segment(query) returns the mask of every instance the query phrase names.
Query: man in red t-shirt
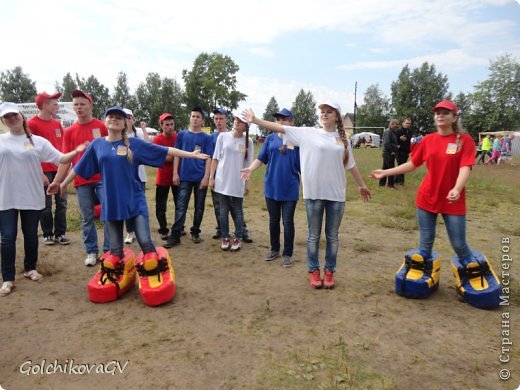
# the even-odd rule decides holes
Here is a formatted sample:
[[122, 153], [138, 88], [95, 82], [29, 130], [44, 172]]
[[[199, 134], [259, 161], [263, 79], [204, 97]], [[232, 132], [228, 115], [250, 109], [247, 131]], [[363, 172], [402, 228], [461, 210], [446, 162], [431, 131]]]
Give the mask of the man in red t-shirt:
[[[39, 110], [38, 114], [28, 121], [27, 123], [31, 133], [42, 137], [46, 139], [58, 150], [62, 151], [63, 129], [61, 123], [54, 119], [57, 114], [59, 109], [57, 100], [61, 97], [61, 93], [56, 93], [50, 95], [44, 91], [36, 96], [35, 102]], [[45, 207], [41, 214], [40, 222], [43, 233], [43, 241], [45, 245], [53, 245], [57, 243], [62, 245], [66, 245], [70, 244], [70, 240], [65, 236], [67, 227], [66, 213], [67, 209], [67, 204], [66, 197], [62, 198], [58, 192], [54, 197], [55, 201], [55, 208], [54, 219], [52, 211], [52, 195], [45, 195]], [[44, 186], [45, 193], [48, 186], [54, 179], [57, 173], [58, 167], [52, 163], [42, 163]]]
[[[164, 165], [157, 170], [156, 181], [156, 215], [159, 225], [158, 231], [161, 235], [161, 239], [168, 240], [169, 229], [167, 225], [167, 220], [166, 216], [168, 196], [170, 191], [172, 192], [175, 206], [177, 207], [177, 200], [179, 187], [173, 184], [173, 157], [167, 156]], [[161, 133], [153, 139], [153, 143], [161, 146], [174, 147], [177, 137], [173, 115], [168, 113], [163, 113], [159, 118]]]
[[[76, 188], [77, 198], [82, 218], [82, 230], [84, 246], [87, 254], [84, 265], [93, 266], [97, 263], [98, 257], [98, 245], [97, 234], [94, 219], [94, 206], [98, 203], [103, 204], [101, 176], [98, 173], [87, 180], [77, 175], [74, 180], [74, 187]], [[91, 141], [95, 138], [104, 137], [108, 135], [107, 129], [103, 121], [93, 118], [92, 114], [93, 104], [93, 99], [88, 93], [78, 90], [72, 90], [73, 108], [79, 120], [66, 130], [63, 139], [63, 152], [66, 153], [73, 150], [80, 144], [86, 141]], [[70, 166], [66, 164], [60, 164], [57, 175], [52, 185], [56, 186], [62, 181]], [[109, 251], [109, 241], [108, 224], [104, 225], [104, 238], [103, 251]], [[72, 161], [72, 166], [76, 165], [83, 154], [83, 153], [76, 155]]]

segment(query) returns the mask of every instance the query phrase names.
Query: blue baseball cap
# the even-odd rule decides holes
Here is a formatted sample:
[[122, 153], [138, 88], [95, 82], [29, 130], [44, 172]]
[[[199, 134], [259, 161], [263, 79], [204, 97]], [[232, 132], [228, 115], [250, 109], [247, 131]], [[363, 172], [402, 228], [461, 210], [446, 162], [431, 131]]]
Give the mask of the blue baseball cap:
[[213, 111], [213, 114], [221, 114], [226, 116], [226, 118], [229, 114], [229, 111], [222, 107], [220, 108], [218, 108]]
[[107, 109], [106, 110], [104, 115], [105, 117], [110, 114], [118, 114], [123, 117], [126, 118], [128, 118], [127, 114], [124, 110], [124, 109], [119, 106], [113, 106]]
[[285, 108], [284, 108], [278, 112], [272, 115], [276, 118], [277, 117], [284, 117], [292, 119], [294, 119], [294, 116], [291, 111]]

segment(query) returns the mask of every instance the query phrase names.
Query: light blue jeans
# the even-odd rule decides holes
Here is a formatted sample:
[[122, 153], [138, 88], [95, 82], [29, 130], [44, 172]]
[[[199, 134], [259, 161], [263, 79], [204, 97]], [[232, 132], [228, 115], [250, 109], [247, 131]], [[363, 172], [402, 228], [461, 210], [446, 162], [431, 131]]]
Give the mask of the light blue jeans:
[[[156, 252], [155, 247], [151, 239], [148, 216], [140, 215], [134, 217], [125, 221], [131, 221], [135, 229], [136, 238], [143, 253], [144, 254]], [[107, 223], [110, 233], [110, 253], [113, 255], [118, 256], [122, 259], [124, 256], [123, 232], [124, 220], [118, 221], [108, 221]]]
[[[94, 207], [97, 199], [102, 203], [102, 183], [100, 182], [82, 185], [76, 188], [77, 198], [82, 218], [81, 224], [83, 241], [86, 253], [93, 253], [98, 254], [98, 240], [94, 217]], [[110, 239], [109, 230], [106, 223], [104, 225], [104, 235], [103, 252], [108, 251]]]
[[[466, 240], [466, 215], [454, 215], [442, 214], [450, 242], [455, 252], [463, 262], [467, 262], [471, 260], [472, 254]], [[433, 246], [435, 238], [437, 214], [418, 208], [417, 215], [420, 233], [419, 244], [419, 250], [424, 258], [431, 258]]]
[[324, 268], [335, 272], [338, 247], [339, 243], [338, 234], [340, 225], [344, 211], [345, 202], [332, 201], [326, 200], [317, 200], [305, 199], [308, 225], [307, 256], [307, 261], [309, 272], [313, 271], [320, 268], [318, 256], [319, 254], [319, 244], [324, 212], [325, 214], [325, 231], [326, 241], [325, 264]]

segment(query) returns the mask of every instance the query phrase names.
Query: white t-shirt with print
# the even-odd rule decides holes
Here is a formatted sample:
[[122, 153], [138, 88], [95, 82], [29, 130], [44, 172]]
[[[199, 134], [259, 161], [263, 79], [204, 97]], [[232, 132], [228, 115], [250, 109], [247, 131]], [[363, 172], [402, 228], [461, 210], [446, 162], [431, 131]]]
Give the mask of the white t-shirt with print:
[[233, 132], [222, 133], [218, 136], [213, 156], [218, 162], [217, 170], [215, 176], [215, 184], [214, 191], [221, 194], [230, 196], [244, 198], [245, 183], [241, 179], [241, 174], [240, 170], [250, 165], [254, 159], [254, 147], [251, 138], [249, 138], [248, 156], [245, 160], [245, 135], [239, 138], [233, 136]]
[[349, 142], [348, 145], [349, 161], [345, 168], [343, 164], [343, 158], [345, 147], [339, 136], [338, 132], [328, 132], [322, 129], [311, 127], [292, 127], [285, 127], [285, 136], [286, 142], [300, 147], [300, 155], [301, 173], [303, 189], [303, 198], [314, 200], [327, 200], [344, 202], [346, 197], [346, 180], [345, 169], [350, 170], [355, 166], [355, 160]]
[[33, 146], [26, 135], [14, 135], [10, 133], [0, 134], [0, 210], [16, 209], [21, 210], [42, 210], [45, 206], [45, 197], [42, 176], [41, 162], [49, 162], [59, 164], [63, 154], [54, 148], [49, 141], [39, 136], [32, 135]]

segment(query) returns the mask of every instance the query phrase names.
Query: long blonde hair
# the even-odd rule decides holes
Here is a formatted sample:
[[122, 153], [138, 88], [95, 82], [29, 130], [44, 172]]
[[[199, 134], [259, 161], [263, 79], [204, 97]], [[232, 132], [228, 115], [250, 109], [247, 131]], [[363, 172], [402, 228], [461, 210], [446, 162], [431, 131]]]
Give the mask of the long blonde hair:
[[127, 121], [128, 120], [124, 119], [124, 126], [122, 132], [122, 136], [123, 144], [126, 146], [127, 150], [127, 158], [130, 163], [134, 162], [133, 161], [133, 153], [130, 148], [130, 143], [129, 138], [126, 131], [127, 129]]
[[452, 124], [452, 128], [454, 132], [456, 135], [456, 143], [457, 151], [458, 151], [462, 148], [461, 134], [465, 132], [464, 131], [460, 117], [457, 113], [453, 113], [456, 115], [456, 119]]
[[336, 124], [337, 128], [340, 138], [344, 145], [344, 151], [343, 162], [344, 166], [347, 166], [349, 159], [349, 149], [348, 151], [349, 140], [345, 130], [344, 127], [343, 121], [341, 115], [338, 110], [335, 109], [337, 115], [337, 119]]

